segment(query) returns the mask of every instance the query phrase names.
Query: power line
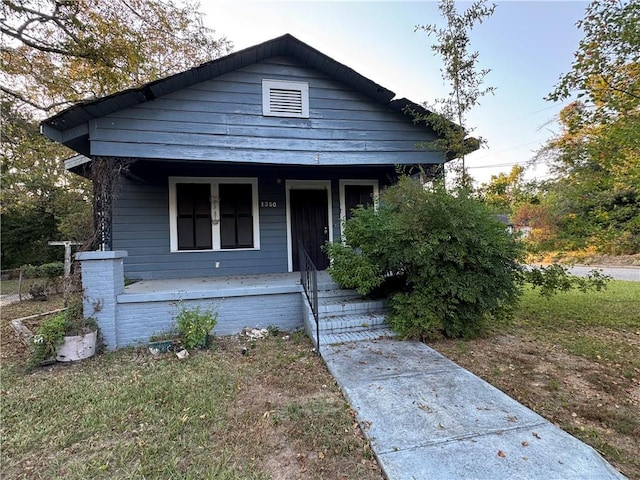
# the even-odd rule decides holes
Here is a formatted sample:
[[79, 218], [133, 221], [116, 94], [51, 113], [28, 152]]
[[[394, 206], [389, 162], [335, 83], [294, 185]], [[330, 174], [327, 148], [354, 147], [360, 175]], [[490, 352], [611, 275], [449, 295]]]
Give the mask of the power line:
[[[494, 164], [490, 165], [472, 166], [468, 166], [465, 168], [469, 169], [473, 169], [492, 168], [508, 166], [513, 166], [522, 164], [523, 162], [511, 162], [507, 162], [509, 163]], [[524, 161], [524, 164], [525, 163], [529, 162], [528, 161]]]
[[[556, 108], [560, 107], [562, 105], [554, 104], [553, 105], [528, 113], [522, 115], [496, 124], [497, 125], [502, 125], [507, 123], [511, 123], [537, 114], [546, 111]], [[566, 101], [562, 101], [561, 104], [565, 102]]]
[[480, 157], [475, 158], [471, 158], [468, 160], [472, 161], [479, 160], [491, 157], [500, 153], [502, 153], [518, 149], [529, 145], [536, 144], [546, 141], [546, 139], [542, 140], [538, 140], [519, 145], [502, 150], [491, 153], [488, 154]]

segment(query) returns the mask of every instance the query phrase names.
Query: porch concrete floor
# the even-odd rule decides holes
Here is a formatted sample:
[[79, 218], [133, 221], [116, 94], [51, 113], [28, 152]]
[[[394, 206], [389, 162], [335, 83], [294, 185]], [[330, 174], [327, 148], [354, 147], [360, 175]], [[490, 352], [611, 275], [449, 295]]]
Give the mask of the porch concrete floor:
[[288, 273], [257, 275], [212, 277], [181, 278], [175, 279], [147, 280], [141, 280], [125, 287], [125, 293], [155, 293], [176, 291], [207, 290], [216, 290], [230, 288], [236, 288], [250, 285], [255, 286], [291, 285], [300, 284], [300, 274], [297, 272]]
[[[186, 278], [154, 280], [141, 280], [125, 287], [124, 293], [118, 296], [118, 302], [150, 301], [190, 299], [213, 297], [222, 297], [280, 293], [286, 293], [303, 292], [299, 272], [268, 274]], [[333, 284], [331, 278], [326, 271], [318, 272], [318, 288]]]

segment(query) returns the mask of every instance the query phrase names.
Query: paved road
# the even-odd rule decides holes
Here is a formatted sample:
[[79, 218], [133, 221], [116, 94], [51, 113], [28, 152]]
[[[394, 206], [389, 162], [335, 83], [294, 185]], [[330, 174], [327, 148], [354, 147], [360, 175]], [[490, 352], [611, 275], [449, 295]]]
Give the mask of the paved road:
[[640, 282], [640, 267], [635, 267], [631, 266], [627, 267], [589, 266], [577, 265], [569, 268], [569, 270], [572, 274], [579, 276], [585, 276], [592, 270], [596, 270], [603, 274], [608, 275], [618, 280], [635, 281]]

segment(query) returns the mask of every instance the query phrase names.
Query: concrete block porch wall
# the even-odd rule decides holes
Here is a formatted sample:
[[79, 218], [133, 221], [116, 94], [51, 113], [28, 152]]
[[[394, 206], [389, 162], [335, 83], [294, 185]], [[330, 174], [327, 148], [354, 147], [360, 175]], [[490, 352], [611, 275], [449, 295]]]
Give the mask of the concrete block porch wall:
[[100, 328], [103, 339], [108, 349], [114, 349], [118, 347], [118, 333], [117, 296], [124, 292], [124, 259], [128, 253], [124, 251], [89, 251], [76, 253], [76, 258], [81, 264], [83, 295], [83, 312], [85, 317], [92, 317], [96, 319]]
[[96, 318], [108, 350], [113, 350], [126, 346], [145, 344], [152, 335], [170, 330], [175, 326], [175, 317], [181, 305], [187, 308], [198, 306], [215, 309], [218, 313], [218, 322], [213, 334], [228, 335], [239, 333], [246, 327], [266, 328], [271, 325], [283, 330], [293, 330], [302, 326], [303, 298], [301, 285], [297, 282], [275, 288], [268, 285], [246, 285], [220, 289], [198, 289], [196, 284], [191, 284], [189, 288], [158, 292], [130, 293], [125, 289], [123, 264], [127, 251], [95, 251], [77, 253], [75, 258], [81, 262], [84, 297], [84, 315]]

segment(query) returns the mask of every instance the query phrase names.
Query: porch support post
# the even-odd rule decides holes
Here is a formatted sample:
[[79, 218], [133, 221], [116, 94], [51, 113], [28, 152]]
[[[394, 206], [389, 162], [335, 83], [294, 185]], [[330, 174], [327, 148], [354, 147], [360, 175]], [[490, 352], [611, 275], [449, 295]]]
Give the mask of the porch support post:
[[91, 178], [93, 186], [93, 218], [95, 237], [95, 241], [94, 248], [101, 251], [110, 251], [112, 248], [112, 209], [114, 188], [113, 183], [113, 176], [112, 172], [114, 159], [106, 157], [93, 157], [91, 165]]
[[119, 194], [123, 174], [127, 173], [129, 168], [136, 160], [131, 158], [93, 156], [88, 172], [93, 184], [94, 233], [94, 249], [102, 251], [110, 251], [112, 247], [112, 221], [114, 204]]
[[83, 310], [85, 317], [94, 317], [97, 321], [107, 349], [114, 350], [118, 347], [118, 319], [117, 296], [124, 292], [124, 279], [123, 260], [127, 255], [127, 251], [90, 251], [76, 253], [76, 259], [81, 262], [83, 294]]

